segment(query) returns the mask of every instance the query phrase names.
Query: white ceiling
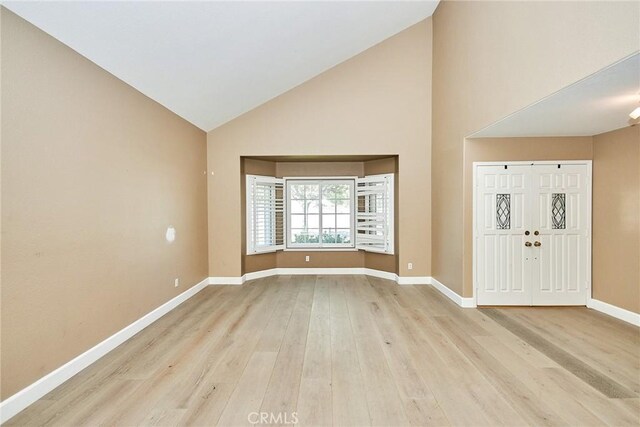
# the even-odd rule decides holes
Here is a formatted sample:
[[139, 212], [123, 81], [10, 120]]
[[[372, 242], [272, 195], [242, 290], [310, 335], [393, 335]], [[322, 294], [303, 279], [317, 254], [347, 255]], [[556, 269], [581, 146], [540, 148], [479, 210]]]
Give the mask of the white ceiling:
[[536, 103], [523, 109], [475, 133], [470, 137], [513, 137], [558, 136], [591, 136], [637, 123], [629, 118], [629, 113], [640, 105], [640, 54], [635, 54], [580, 81], [567, 87]]
[[338, 64], [431, 15], [439, 1], [392, 2], [243, 2], [239, 1], [217, 2], [97, 2], [93, 1], [57, 2], [3, 2], [4, 6], [51, 35], [143, 93], [204, 130], [211, 130]]

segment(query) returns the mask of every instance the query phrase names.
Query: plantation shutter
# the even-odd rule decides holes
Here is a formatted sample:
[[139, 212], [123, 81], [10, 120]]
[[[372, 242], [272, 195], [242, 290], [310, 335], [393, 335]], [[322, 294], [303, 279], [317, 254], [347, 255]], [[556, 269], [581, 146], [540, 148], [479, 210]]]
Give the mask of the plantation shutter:
[[246, 188], [247, 250], [248, 255], [275, 251], [284, 248], [284, 180], [279, 178], [251, 175], [246, 175]]
[[367, 251], [394, 254], [394, 174], [383, 174], [367, 176], [356, 180], [356, 195], [357, 199], [356, 214], [356, 248]]

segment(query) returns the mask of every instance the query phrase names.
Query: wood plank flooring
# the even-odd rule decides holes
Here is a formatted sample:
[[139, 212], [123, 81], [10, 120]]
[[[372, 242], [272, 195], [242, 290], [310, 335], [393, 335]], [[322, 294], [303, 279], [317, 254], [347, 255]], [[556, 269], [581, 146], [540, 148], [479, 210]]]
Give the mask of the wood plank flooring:
[[301, 425], [388, 426], [420, 425], [515, 426], [525, 425], [640, 426], [640, 329], [585, 308], [513, 308], [461, 309], [429, 286], [399, 286], [390, 281], [364, 276], [280, 276], [251, 281], [242, 286], [216, 286], [207, 288], [9, 421], [6, 425], [160, 425], [229, 426], [259, 424]]

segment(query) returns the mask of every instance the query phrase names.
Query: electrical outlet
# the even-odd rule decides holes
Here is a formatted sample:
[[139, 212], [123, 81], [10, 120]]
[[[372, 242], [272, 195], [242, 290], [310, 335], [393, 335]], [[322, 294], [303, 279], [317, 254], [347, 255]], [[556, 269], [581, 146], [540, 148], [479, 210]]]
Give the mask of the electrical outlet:
[[179, 285], [179, 278], [176, 278], [174, 281], [174, 287], [178, 287]]
[[310, 256], [305, 256], [305, 262], [309, 262], [310, 260]]
[[412, 270], [413, 268], [413, 263], [408, 263], [408, 270]]

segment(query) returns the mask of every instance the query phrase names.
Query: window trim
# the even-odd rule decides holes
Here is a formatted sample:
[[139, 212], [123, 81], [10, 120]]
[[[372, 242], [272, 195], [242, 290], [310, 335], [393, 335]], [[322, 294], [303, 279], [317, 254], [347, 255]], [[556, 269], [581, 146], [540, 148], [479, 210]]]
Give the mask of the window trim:
[[[355, 228], [356, 218], [356, 208], [357, 204], [356, 195], [357, 176], [343, 176], [323, 177], [310, 176], [306, 177], [284, 177], [285, 205], [285, 219], [284, 223], [286, 228], [285, 233], [284, 251], [357, 251], [356, 244]], [[290, 181], [306, 183], [319, 183], [321, 187], [323, 182], [334, 181], [341, 183], [346, 183], [350, 185], [350, 198], [351, 202], [350, 223], [351, 244], [322, 244], [322, 188], [320, 188], [319, 197], [319, 217], [320, 243], [292, 244], [291, 239], [291, 229], [289, 225], [291, 220], [291, 203], [289, 185]]]

